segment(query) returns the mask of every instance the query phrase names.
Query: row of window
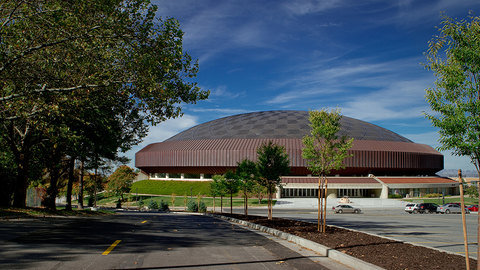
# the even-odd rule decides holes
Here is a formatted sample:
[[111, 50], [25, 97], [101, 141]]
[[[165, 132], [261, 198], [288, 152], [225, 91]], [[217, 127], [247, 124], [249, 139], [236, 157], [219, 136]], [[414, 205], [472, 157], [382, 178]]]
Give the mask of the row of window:
[[[286, 188], [282, 189], [282, 197], [318, 197], [318, 189], [296, 188]], [[374, 192], [368, 189], [337, 189], [337, 197], [342, 197], [346, 196], [353, 197], [370, 197]]]
[[149, 178], [152, 179], [212, 179], [213, 175], [214, 174], [200, 174], [180, 173], [150, 173]]

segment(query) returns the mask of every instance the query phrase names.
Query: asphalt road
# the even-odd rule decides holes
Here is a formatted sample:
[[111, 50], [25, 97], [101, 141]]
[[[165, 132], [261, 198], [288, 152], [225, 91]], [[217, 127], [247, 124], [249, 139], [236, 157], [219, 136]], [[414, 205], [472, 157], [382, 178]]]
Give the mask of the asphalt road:
[[0, 220], [0, 269], [180, 269], [334, 269], [342, 270], [347, 268], [326, 258], [311, 259], [316, 256], [308, 251], [270, 236], [266, 237], [239, 226], [207, 216], [158, 213], [127, 212], [118, 215], [93, 218], [47, 218]]
[[[462, 222], [462, 218], [460, 214], [410, 214], [405, 212], [403, 208], [394, 207], [396, 208], [363, 208], [361, 214], [335, 214], [329, 210], [327, 213], [327, 225], [334, 225], [397, 239], [403, 241], [425, 246], [432, 247], [442, 250], [459, 254], [465, 254]], [[317, 222], [317, 209], [309, 208], [311, 209], [273, 209], [273, 216], [277, 217], [303, 220], [313, 222]], [[477, 213], [466, 214], [467, 232], [467, 237], [469, 245], [469, 256], [472, 258], [477, 258], [477, 235], [478, 217]], [[251, 208], [248, 214], [257, 215], [267, 215], [267, 209]], [[243, 209], [234, 209], [234, 212], [243, 213]]]

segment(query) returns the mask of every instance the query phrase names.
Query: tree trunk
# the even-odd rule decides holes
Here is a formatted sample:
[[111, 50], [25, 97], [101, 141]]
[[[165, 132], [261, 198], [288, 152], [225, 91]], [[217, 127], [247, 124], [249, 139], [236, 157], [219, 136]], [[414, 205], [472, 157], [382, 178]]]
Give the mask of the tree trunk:
[[459, 169], [458, 171], [460, 195], [461, 203], [461, 207], [462, 221], [463, 229], [464, 243], [466, 262], [466, 270], [470, 270], [469, 260], [468, 243], [467, 230], [466, 226], [465, 213], [465, 208], [463, 187], [462, 174], [461, 170]]
[[233, 211], [233, 193], [230, 193], [230, 212], [232, 215]]
[[69, 167], [69, 174], [67, 186], [66, 199], [66, 208], [64, 208], [68, 211], [71, 211], [72, 209], [72, 193], [74, 177], [75, 158], [73, 157], [71, 157]]
[[318, 191], [318, 202], [317, 206], [318, 210], [317, 221], [317, 230], [320, 231], [321, 217], [321, 191], [322, 193], [321, 184], [321, 179], [319, 176]]
[[323, 217], [323, 226], [322, 230], [325, 234], [326, 230], [326, 209], [327, 205], [328, 185], [328, 180], [329, 179], [325, 178], [325, 189], [324, 200]]
[[271, 189], [269, 189], [268, 200], [268, 219], [271, 220], [273, 219], [272, 202], [272, 194]]
[[247, 217], [248, 215], [248, 202], [247, 191], [245, 187], [244, 192], [244, 205], [245, 207], [244, 212]]
[[29, 158], [29, 150], [23, 149], [22, 153], [19, 154], [17, 158], [18, 168], [18, 172], [14, 195], [13, 207], [22, 207], [22, 208], [26, 206], [26, 202], [28, 183]]
[[83, 210], [83, 188], [84, 166], [84, 162], [85, 161], [81, 160], [80, 167], [79, 185], [78, 196], [78, 208], [79, 210]]
[[57, 169], [54, 165], [53, 167], [50, 171], [50, 199], [48, 207], [52, 210], [55, 211], [56, 209], [56, 203], [57, 189], [57, 185], [59, 177], [59, 173], [58, 168]]

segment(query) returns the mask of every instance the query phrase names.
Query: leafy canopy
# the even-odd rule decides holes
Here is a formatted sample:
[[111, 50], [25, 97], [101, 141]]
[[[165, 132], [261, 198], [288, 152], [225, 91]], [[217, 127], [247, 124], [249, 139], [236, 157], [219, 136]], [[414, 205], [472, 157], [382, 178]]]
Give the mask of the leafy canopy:
[[339, 121], [342, 117], [340, 114], [340, 109], [337, 108], [329, 112], [325, 109], [319, 111], [315, 110], [309, 112], [309, 118], [311, 130], [311, 136], [306, 135], [302, 140], [305, 146], [302, 150], [302, 157], [307, 160], [307, 166], [312, 173], [318, 175], [326, 175], [330, 174], [332, 170], [336, 170], [345, 168], [344, 159], [354, 155], [347, 152], [353, 146], [353, 138], [347, 140], [347, 136], [343, 136], [339, 139], [337, 134], [340, 130], [341, 125]]
[[453, 150], [453, 154], [459, 156], [469, 156], [478, 171], [480, 158], [480, 40], [480, 18], [472, 15], [469, 21], [465, 20], [457, 21], [447, 16], [442, 14], [442, 26], [439, 30], [439, 35], [434, 37], [429, 43], [428, 51], [424, 54], [428, 62], [422, 65], [427, 69], [433, 71], [437, 79], [434, 87], [427, 88], [425, 97], [434, 113], [423, 113], [431, 121], [433, 126], [438, 127], [441, 145], [437, 150]]
[[288, 175], [290, 171], [289, 165], [290, 161], [288, 153], [286, 153], [284, 146], [269, 141], [268, 143], [263, 143], [257, 150], [258, 157], [257, 162], [258, 174], [260, 178], [262, 185], [268, 188], [269, 193], [275, 193], [275, 187], [281, 185], [281, 176]]
[[107, 184], [105, 189], [107, 196], [119, 196], [123, 199], [123, 194], [129, 192], [134, 179], [135, 179], [136, 175], [133, 169], [125, 165], [121, 165], [123, 166], [118, 167], [114, 173], [108, 177]]

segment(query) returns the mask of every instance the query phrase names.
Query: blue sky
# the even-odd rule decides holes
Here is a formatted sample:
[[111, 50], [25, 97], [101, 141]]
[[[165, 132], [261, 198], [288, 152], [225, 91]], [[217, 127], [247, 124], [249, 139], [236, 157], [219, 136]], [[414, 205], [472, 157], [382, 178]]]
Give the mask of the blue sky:
[[[195, 59], [199, 60], [200, 70], [195, 80], [201, 88], [211, 90], [210, 98], [195, 105], [183, 105], [185, 115], [181, 118], [170, 120], [151, 128], [148, 136], [143, 143], [125, 154], [132, 159], [130, 166], [134, 167], [134, 154], [149, 143], [160, 142], [190, 127], [222, 117], [243, 113], [268, 110], [303, 110], [341, 107], [343, 115], [367, 121], [398, 133], [417, 143], [427, 144], [433, 147], [439, 146], [437, 131], [423, 115], [423, 111], [430, 112], [429, 106], [424, 97], [426, 88], [434, 85], [435, 77], [419, 63], [427, 61], [423, 54], [428, 48], [428, 41], [439, 32], [435, 27], [441, 24], [440, 11], [453, 18], [466, 19], [469, 15], [469, 9], [480, 13], [480, 0], [407, 1], [393, 1], [291, 0], [246, 0], [236, 1], [152, 0], [159, 8], [157, 14], [163, 18], [174, 17], [179, 21], [184, 32], [184, 49]], [[452, 157], [450, 152], [442, 152], [445, 157], [445, 169], [476, 170], [467, 157]]]

